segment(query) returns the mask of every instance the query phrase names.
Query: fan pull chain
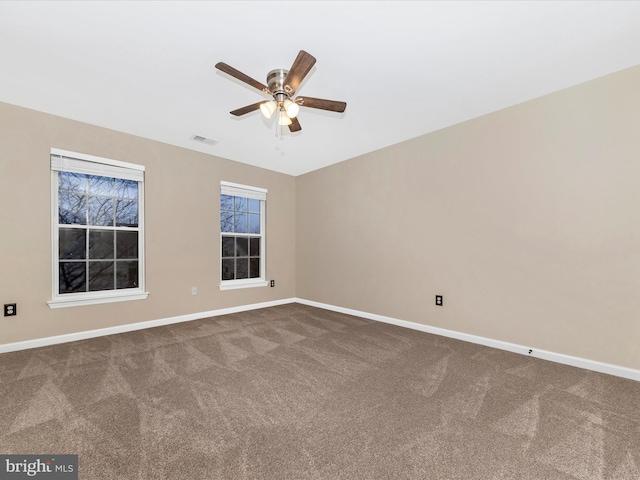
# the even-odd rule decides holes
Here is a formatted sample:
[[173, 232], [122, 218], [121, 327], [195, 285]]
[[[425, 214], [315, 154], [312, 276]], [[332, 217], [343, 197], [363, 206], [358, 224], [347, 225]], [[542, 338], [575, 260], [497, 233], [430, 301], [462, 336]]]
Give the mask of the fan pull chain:
[[[280, 140], [283, 140], [283, 135], [282, 131], [283, 127], [280, 123], [280, 115], [283, 110], [281, 106], [278, 112], [278, 117], [276, 121], [276, 137], [280, 136]], [[278, 130], [279, 128], [279, 132], [278, 134]]]

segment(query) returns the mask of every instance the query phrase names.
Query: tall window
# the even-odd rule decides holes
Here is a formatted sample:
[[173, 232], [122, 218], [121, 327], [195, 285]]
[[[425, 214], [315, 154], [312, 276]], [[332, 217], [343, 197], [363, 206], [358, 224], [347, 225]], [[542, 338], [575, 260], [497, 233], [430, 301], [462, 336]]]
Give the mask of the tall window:
[[52, 181], [53, 251], [53, 297], [49, 304], [51, 308], [144, 298], [148, 295], [144, 290], [143, 223], [142, 219], [144, 167], [137, 165], [54, 149], [51, 154]]
[[265, 266], [265, 206], [267, 190], [228, 182], [221, 182], [220, 211], [221, 253], [221, 289], [249, 287], [266, 285]]

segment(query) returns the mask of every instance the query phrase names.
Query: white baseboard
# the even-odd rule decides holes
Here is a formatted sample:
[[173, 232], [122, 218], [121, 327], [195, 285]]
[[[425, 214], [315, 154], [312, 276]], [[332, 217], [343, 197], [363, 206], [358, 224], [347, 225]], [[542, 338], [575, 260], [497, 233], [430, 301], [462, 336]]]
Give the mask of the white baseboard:
[[109, 335], [122, 333], [189, 321], [205, 318], [247, 311], [281, 305], [295, 302], [296, 298], [289, 298], [280, 300], [259, 303], [190, 314], [136, 323], [98, 329], [43, 338], [6, 344], [0, 344], [0, 353], [4, 353], [76, 341]]
[[347, 314], [404, 327], [424, 332], [482, 345], [521, 354], [576, 367], [638, 381], [640, 381], [640, 370], [600, 362], [539, 349], [478, 336], [393, 318], [361, 311], [336, 306], [308, 300], [296, 298], [295, 302], [324, 309]]
[[634, 380], [640, 381], [640, 370], [615, 365], [543, 350], [525, 346], [445, 329], [356, 310], [298, 298], [289, 298], [279, 300], [226, 308], [148, 321], [80, 332], [0, 345], [0, 353], [4, 353], [76, 341], [109, 335], [122, 333], [178, 323], [292, 303], [298, 303], [347, 314], [451, 338], [534, 357], [558, 363]]

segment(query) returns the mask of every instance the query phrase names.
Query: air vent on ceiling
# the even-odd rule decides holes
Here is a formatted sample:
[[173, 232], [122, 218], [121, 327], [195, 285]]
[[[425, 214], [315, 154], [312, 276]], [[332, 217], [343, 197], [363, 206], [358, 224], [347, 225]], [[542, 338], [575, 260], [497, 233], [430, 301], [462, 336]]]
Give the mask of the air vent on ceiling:
[[209, 145], [214, 145], [219, 142], [199, 135], [194, 135], [190, 138], [195, 141]]

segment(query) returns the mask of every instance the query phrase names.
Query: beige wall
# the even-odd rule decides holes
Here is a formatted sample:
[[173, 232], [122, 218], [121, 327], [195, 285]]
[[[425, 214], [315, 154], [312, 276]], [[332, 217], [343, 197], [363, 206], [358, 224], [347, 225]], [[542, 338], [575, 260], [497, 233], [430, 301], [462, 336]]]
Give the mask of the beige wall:
[[[640, 88], [640, 67], [636, 67], [298, 177], [296, 187], [297, 297], [603, 362], [640, 369]], [[434, 294], [444, 294], [445, 307], [434, 307]]]
[[[590, 359], [640, 369], [640, 243], [640, 130], [640, 66], [295, 178], [74, 121], [0, 103], [0, 303], [18, 302], [18, 317], [0, 317], [0, 344], [294, 297], [298, 297]], [[50, 180], [49, 149], [53, 147], [146, 165], [147, 300], [51, 310], [45, 302], [51, 298]], [[218, 196], [220, 179], [268, 188], [268, 278], [277, 279], [277, 288], [259, 288], [220, 292], [218, 288], [219, 269]], [[433, 306], [434, 294], [445, 295], [445, 307]], [[191, 297], [190, 286], [197, 286], [200, 294]]]
[[[17, 317], [0, 317], [0, 344], [214, 310], [229, 307], [295, 297], [295, 204], [295, 178], [242, 164], [38, 112], [0, 103], [0, 303], [18, 303]], [[145, 300], [51, 310], [45, 302], [51, 299], [51, 217], [49, 152], [52, 147], [146, 165], [146, 286], [151, 295]], [[219, 190], [220, 180], [267, 188], [267, 276], [276, 280], [276, 286], [226, 291], [219, 291]], [[191, 296], [191, 286], [198, 286], [198, 296]]]

